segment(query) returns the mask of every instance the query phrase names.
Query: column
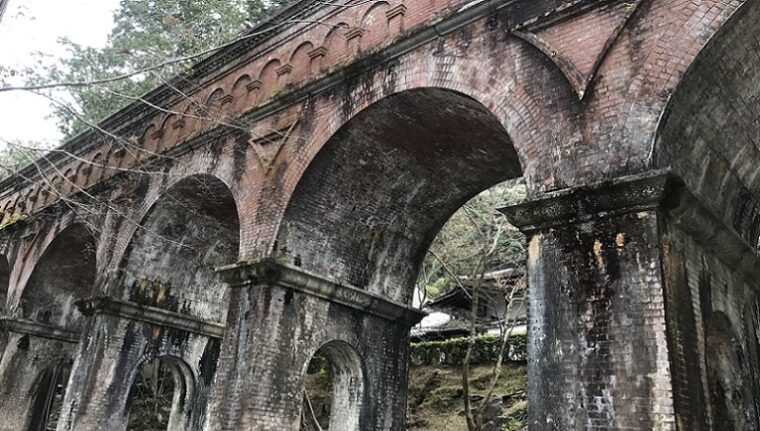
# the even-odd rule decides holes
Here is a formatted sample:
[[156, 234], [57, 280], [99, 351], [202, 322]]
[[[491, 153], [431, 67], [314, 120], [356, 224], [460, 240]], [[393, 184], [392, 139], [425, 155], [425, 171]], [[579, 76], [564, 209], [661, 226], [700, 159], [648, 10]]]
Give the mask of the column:
[[47, 425], [56, 391], [57, 384], [61, 383], [65, 386], [65, 373], [70, 365], [80, 337], [79, 333], [32, 321], [17, 319], [4, 319], [0, 324], [7, 337], [4, 352], [0, 361], [0, 427], [0, 431], [41, 430]]
[[370, 293], [274, 260], [266, 260], [222, 269], [222, 275], [232, 287], [231, 304], [210, 417], [210, 430], [299, 431], [304, 380], [308, 363], [315, 352], [321, 348], [337, 353], [333, 356], [345, 370], [352, 368], [350, 356], [356, 357], [359, 378], [341, 380], [339, 396], [348, 401], [340, 404], [336, 427], [342, 431], [401, 431], [405, 429], [406, 398], [409, 356], [409, 330], [424, 316], [421, 312]]
[[664, 203], [674, 180], [666, 173], [654, 172], [587, 187], [558, 191], [502, 210], [510, 221], [526, 233], [528, 239], [529, 309], [528, 348], [529, 430], [676, 430], [676, 418], [665, 290], [662, 270], [661, 225], [664, 219]]

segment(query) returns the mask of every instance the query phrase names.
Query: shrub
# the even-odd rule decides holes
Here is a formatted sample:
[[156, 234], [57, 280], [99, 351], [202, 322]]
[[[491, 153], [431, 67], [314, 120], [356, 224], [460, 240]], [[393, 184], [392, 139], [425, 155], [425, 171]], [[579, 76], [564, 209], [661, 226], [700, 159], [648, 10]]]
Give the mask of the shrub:
[[[449, 340], [414, 343], [411, 346], [411, 361], [413, 366], [436, 365], [461, 366], [465, 358], [469, 341], [469, 338], [457, 338]], [[500, 337], [492, 335], [483, 335], [476, 338], [471, 360], [471, 365], [493, 363], [497, 360], [500, 344]], [[527, 339], [525, 334], [514, 334], [509, 338], [505, 360], [524, 362], [526, 358]]]

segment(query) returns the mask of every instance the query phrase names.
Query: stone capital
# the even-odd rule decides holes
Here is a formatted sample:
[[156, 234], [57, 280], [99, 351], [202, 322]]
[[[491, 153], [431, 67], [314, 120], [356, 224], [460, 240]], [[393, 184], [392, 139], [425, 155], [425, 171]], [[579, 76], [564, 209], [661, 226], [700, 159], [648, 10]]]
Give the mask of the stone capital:
[[224, 281], [233, 287], [246, 287], [258, 285], [277, 285], [332, 302], [366, 313], [374, 315], [391, 321], [398, 322], [410, 327], [418, 323], [427, 313], [412, 307], [386, 299], [381, 296], [318, 274], [311, 273], [303, 269], [279, 262], [271, 258], [267, 258], [251, 263], [241, 263], [217, 269]]
[[0, 319], [0, 328], [7, 331], [43, 338], [63, 341], [69, 343], [78, 343], [80, 336], [80, 332], [24, 319]]
[[580, 222], [627, 213], [657, 209], [668, 195], [668, 191], [679, 187], [680, 181], [667, 170], [659, 170], [619, 178], [608, 181], [550, 192], [533, 199], [528, 199], [518, 204], [498, 209], [506, 216], [510, 223], [516, 226], [526, 233], [547, 229], [556, 226]]
[[498, 210], [506, 216], [509, 222], [528, 234], [557, 227], [625, 214], [646, 211], [658, 211], [663, 217], [664, 222], [689, 234], [699, 243], [713, 250], [731, 267], [742, 273], [749, 280], [757, 280], [760, 276], [760, 260], [754, 248], [738, 231], [693, 193], [681, 178], [668, 170], [657, 170], [598, 183], [556, 191]]
[[213, 338], [222, 338], [225, 330], [224, 326], [161, 308], [143, 305], [128, 301], [104, 297], [97, 297], [78, 301], [76, 305], [81, 313], [87, 316], [99, 315], [107, 315], [132, 320], [139, 321], [153, 325], [172, 328], [184, 331], [203, 335]]

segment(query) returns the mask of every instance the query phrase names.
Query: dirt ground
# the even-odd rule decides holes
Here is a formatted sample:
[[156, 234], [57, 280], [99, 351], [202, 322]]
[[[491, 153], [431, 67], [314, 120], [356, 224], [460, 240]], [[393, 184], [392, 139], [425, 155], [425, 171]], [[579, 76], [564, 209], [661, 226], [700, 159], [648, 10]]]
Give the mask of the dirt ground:
[[[459, 368], [424, 366], [411, 369], [408, 408], [408, 431], [467, 431], [464, 415], [461, 372]], [[524, 364], [509, 363], [503, 366], [502, 375], [495, 389], [492, 403], [495, 407], [488, 409], [490, 417], [502, 417], [499, 431], [521, 431], [526, 429], [525, 420], [527, 412], [527, 401], [525, 395], [527, 380], [527, 370]], [[331, 396], [331, 389], [328, 376], [325, 372], [307, 376], [307, 390], [315, 413], [323, 428], [327, 429], [329, 419]], [[487, 391], [493, 366], [479, 366], [472, 369], [471, 378], [473, 401], [480, 402]]]

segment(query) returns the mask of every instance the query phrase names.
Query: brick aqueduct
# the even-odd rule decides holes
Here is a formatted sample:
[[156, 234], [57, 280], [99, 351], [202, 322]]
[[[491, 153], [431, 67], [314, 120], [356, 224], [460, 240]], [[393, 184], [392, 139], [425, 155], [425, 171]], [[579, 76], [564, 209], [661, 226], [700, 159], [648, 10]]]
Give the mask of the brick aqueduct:
[[83, 133], [43, 162], [1, 183], [0, 275], [3, 331], [0, 340], [0, 430], [41, 430], [57, 375], [70, 368], [58, 430], [125, 430], [130, 386], [142, 364], [160, 357], [174, 366], [178, 383], [169, 430], [298, 430], [305, 366], [319, 348], [334, 362], [335, 378], [331, 431], [404, 430], [410, 329], [423, 315], [409, 306], [416, 270], [437, 230], [469, 197], [505, 179], [525, 177], [528, 201], [502, 210], [529, 240], [529, 429], [760, 430], [760, 261], [755, 253], [760, 225], [760, 2], [735, 0], [413, 0], [326, 2], [303, 0], [169, 83], [104, 121], [100, 130]]

